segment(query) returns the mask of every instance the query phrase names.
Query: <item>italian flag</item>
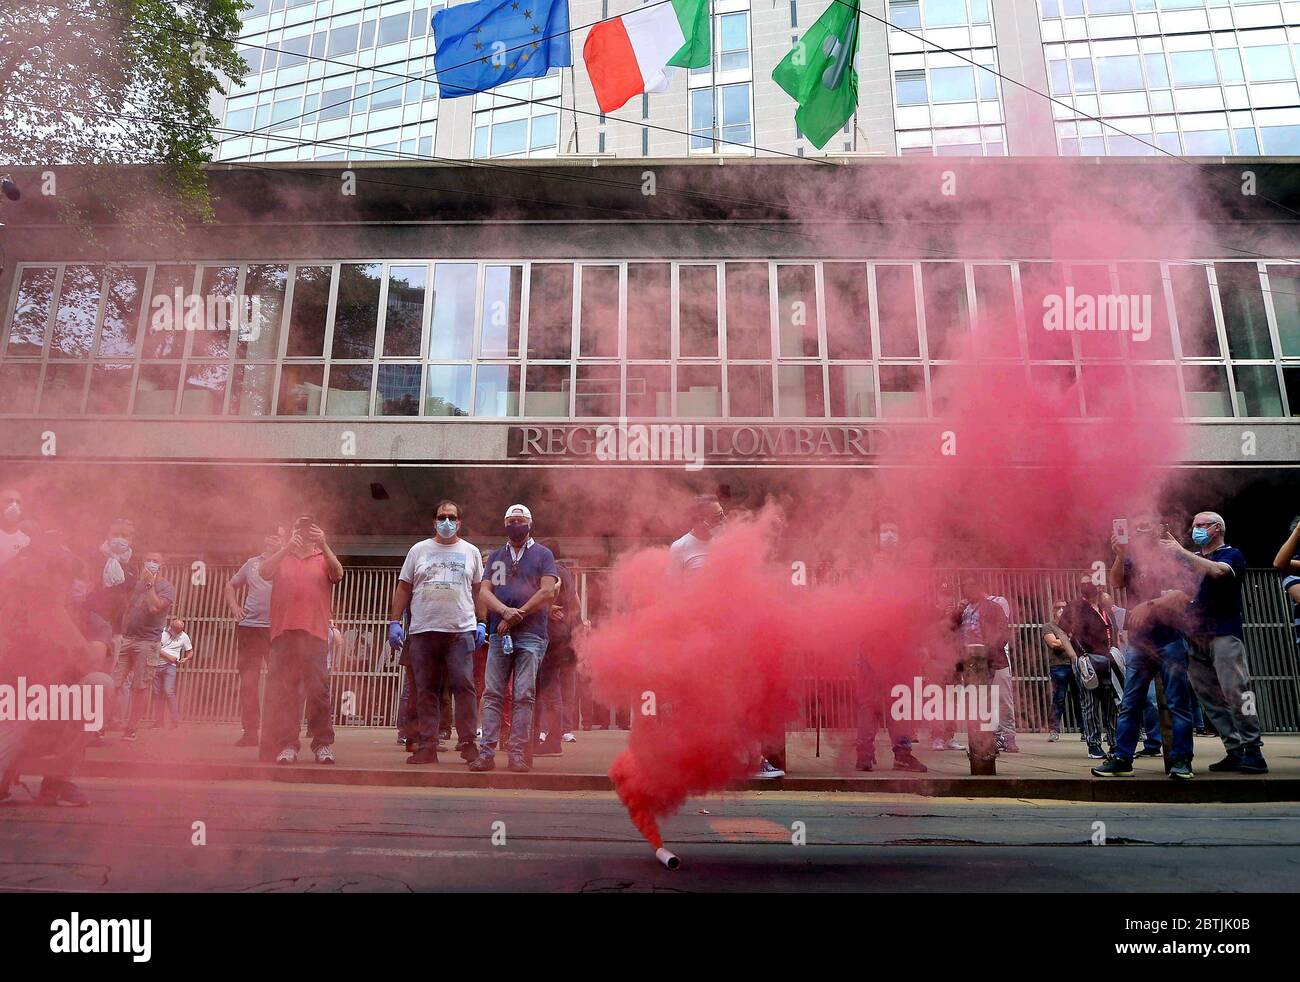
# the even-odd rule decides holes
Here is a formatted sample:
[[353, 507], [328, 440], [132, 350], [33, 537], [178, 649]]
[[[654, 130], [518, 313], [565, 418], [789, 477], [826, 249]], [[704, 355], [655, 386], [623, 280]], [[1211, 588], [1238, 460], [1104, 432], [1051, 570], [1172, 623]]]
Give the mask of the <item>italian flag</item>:
[[671, 67], [695, 68], [708, 66], [710, 57], [709, 0], [660, 0], [641, 9], [595, 24], [589, 32], [584, 45], [584, 59], [601, 111], [607, 113], [622, 107], [630, 98], [641, 93], [666, 91], [671, 80]]

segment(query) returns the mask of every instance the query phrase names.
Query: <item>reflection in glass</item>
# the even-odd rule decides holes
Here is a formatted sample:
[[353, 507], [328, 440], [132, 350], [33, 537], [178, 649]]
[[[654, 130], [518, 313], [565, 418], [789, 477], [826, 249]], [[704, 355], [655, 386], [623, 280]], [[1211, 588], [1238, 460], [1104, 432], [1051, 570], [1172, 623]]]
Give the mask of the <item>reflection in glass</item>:
[[[388, 278], [384, 342], [384, 355], [388, 357], [418, 357], [420, 353], [425, 291], [427, 279], [427, 267], [423, 265], [411, 266], [395, 266], [390, 268]], [[464, 321], [466, 325], [472, 325], [472, 316]], [[417, 378], [417, 402], [418, 406], [418, 382]]]
[[1233, 412], [1228, 389], [1226, 370], [1223, 366], [1199, 365], [1186, 365], [1182, 368], [1187, 402], [1187, 414], [1190, 418], [1213, 417], [1232, 417]]
[[274, 365], [239, 365], [235, 367], [229, 414], [239, 416], [267, 416], [271, 414], [274, 386]]
[[292, 302], [290, 314], [286, 354], [291, 357], [306, 356], [320, 356], [323, 352], [332, 268], [328, 266], [299, 266], [295, 272]]
[[840, 418], [872, 418], [876, 415], [874, 371], [871, 365], [833, 365], [829, 367], [830, 381], [830, 416]]
[[679, 269], [679, 354], [683, 357], [718, 357], [718, 302], [717, 266], [681, 265]]
[[817, 357], [819, 353], [815, 271], [815, 267], [808, 265], [785, 265], [777, 267], [777, 309], [781, 357]]
[[339, 359], [355, 359], [370, 358], [374, 356], [382, 270], [382, 263], [357, 264], [341, 263], [332, 346], [332, 357]]
[[180, 377], [180, 365], [142, 365], [137, 379], [133, 415], [161, 416], [174, 414], [176, 394]]
[[10, 363], [0, 365], [0, 414], [28, 414], [32, 412], [35, 400], [40, 368], [39, 364]]
[[572, 334], [573, 266], [568, 264], [534, 263], [531, 269], [529, 302], [528, 357], [538, 359], [570, 358]]
[[526, 380], [525, 415], [531, 417], [569, 417], [569, 365], [544, 365], [533, 363], [528, 366]]
[[211, 363], [191, 362], [187, 364], [184, 386], [181, 390], [181, 415], [206, 416], [221, 415], [223, 411], [226, 387], [230, 372], [227, 363]]
[[371, 364], [357, 365], [333, 363], [330, 368], [326, 416], [368, 416], [370, 409], [370, 393], [373, 370]]
[[1255, 262], [1243, 263], [1217, 263], [1215, 268], [1230, 357], [1244, 359], [1273, 359], [1273, 353], [1258, 271]]
[[[477, 284], [477, 267], [472, 264], [453, 264], [439, 263], [434, 268], [433, 310], [428, 357], [435, 359], [470, 359], [473, 353], [474, 316]], [[503, 332], [500, 344], [501, 349], [492, 353], [497, 356], [505, 356]], [[495, 338], [489, 338], [485, 328], [485, 345], [497, 343]], [[517, 321], [514, 340], [517, 348]], [[493, 267], [499, 271], [510, 267]], [[485, 311], [485, 327], [488, 319]]]
[[825, 415], [821, 366], [793, 365], [781, 365], [777, 369], [778, 392], [778, 415], [783, 418], [821, 417]]
[[86, 366], [82, 364], [48, 364], [42, 388], [41, 386], [39, 412], [43, 414], [76, 414], [81, 412], [83, 391], [86, 377]]
[[[471, 368], [467, 365], [431, 365], [428, 369], [428, 375], [426, 385], [424, 415], [429, 416], [469, 416]], [[484, 380], [483, 369], [480, 369], [480, 392], [483, 391]], [[512, 412], [497, 415], [516, 415]], [[517, 374], [514, 382], [517, 387]]]
[[280, 416], [320, 416], [323, 383], [323, 364], [293, 364], [282, 366], [279, 393], [276, 414]]
[[159, 266], [155, 268], [146, 328], [143, 341], [142, 354], [145, 359], [179, 359], [185, 350], [187, 302], [193, 291], [194, 266]]
[[244, 297], [245, 307], [240, 319], [236, 356], [242, 360], [262, 360], [275, 358], [278, 352], [278, 343], [288, 272], [287, 265], [250, 265], [245, 274]]
[[483, 305], [481, 316], [481, 345], [480, 356], [486, 358], [515, 357], [519, 356], [519, 340], [522, 282], [522, 266], [486, 266]]
[[483, 417], [514, 417], [519, 415], [520, 371], [518, 365], [479, 365], [477, 369], [474, 416]]
[[86, 265], [69, 265], [65, 267], [49, 356], [80, 358], [86, 357], [90, 352], [99, 307], [101, 267]]
[[235, 332], [239, 312], [236, 294], [238, 282], [238, 267], [205, 267], [203, 271], [200, 292], [204, 302], [204, 310], [200, 329], [195, 332], [190, 355], [197, 357], [223, 358], [229, 356], [232, 336]]
[[863, 359], [871, 357], [872, 350], [870, 324], [870, 291], [866, 265], [855, 263], [831, 263], [823, 265], [826, 315], [827, 353], [830, 359]]
[[421, 367], [415, 364], [381, 364], [379, 367], [377, 405], [376, 415], [384, 416], [419, 416]]
[[628, 267], [627, 342], [629, 356], [636, 358], [670, 358], [671, 301], [670, 292], [670, 266], [662, 263], [630, 263]]
[[128, 356], [134, 353], [139, 327], [145, 281], [147, 270], [143, 267], [110, 267], [108, 271], [104, 314], [98, 350], [98, 356]]
[[1170, 264], [1169, 273], [1183, 357], [1221, 357], [1205, 267], [1195, 264]]
[[725, 269], [727, 330], [727, 349], [729, 358], [771, 358], [771, 325], [769, 305], [768, 268], [766, 263], [727, 263]]
[[1233, 371], [1237, 393], [1237, 415], [1249, 417], [1279, 417], [1284, 415], [1277, 372], [1273, 365], [1233, 365]]
[[131, 391], [132, 364], [128, 362], [101, 362], [93, 365], [86, 412], [93, 415], [125, 415], [128, 410]]
[[53, 300], [53, 290], [56, 272], [54, 268], [37, 267], [23, 270], [19, 282], [16, 303], [6, 353], [10, 356], [33, 356], [42, 354]]
[[748, 365], [730, 364], [728, 368], [728, 415], [734, 418], [773, 417], [772, 377], [770, 365]]
[[582, 357], [615, 357], [619, 354], [618, 339], [619, 269], [613, 266], [583, 266], [581, 270], [580, 353]]

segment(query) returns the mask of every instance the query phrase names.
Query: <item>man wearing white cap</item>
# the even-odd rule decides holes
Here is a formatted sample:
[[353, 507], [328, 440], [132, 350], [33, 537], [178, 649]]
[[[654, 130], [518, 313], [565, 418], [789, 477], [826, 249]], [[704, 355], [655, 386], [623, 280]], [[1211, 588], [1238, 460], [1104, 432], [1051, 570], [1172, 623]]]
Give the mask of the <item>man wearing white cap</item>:
[[508, 542], [490, 555], [481, 595], [489, 614], [489, 643], [482, 714], [483, 734], [479, 757], [469, 764], [472, 771], [487, 771], [494, 768], [494, 756], [500, 732], [505, 687], [513, 672], [511, 731], [507, 749], [509, 771], [528, 771], [524, 753], [531, 736], [537, 672], [547, 648], [549, 607], [559, 588], [560, 581], [553, 552], [534, 541], [531, 535], [533, 520], [530, 510], [520, 503], [507, 508], [504, 519]]

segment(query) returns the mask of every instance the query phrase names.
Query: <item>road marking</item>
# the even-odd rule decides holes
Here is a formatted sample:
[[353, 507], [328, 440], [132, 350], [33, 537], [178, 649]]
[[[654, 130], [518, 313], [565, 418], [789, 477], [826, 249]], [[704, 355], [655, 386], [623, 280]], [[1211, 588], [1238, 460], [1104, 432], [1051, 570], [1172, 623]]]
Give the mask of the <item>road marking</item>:
[[783, 825], [766, 819], [756, 818], [716, 818], [708, 823], [712, 830], [722, 836], [725, 841], [736, 842], [756, 839], [772, 842], [789, 840], [791, 833], [790, 829]]

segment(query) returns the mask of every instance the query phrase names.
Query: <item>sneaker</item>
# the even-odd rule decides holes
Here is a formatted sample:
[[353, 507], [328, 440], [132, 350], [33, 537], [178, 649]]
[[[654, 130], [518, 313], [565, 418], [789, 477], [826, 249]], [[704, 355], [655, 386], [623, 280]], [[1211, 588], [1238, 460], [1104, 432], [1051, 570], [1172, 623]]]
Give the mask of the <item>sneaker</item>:
[[775, 767], [764, 757], [757, 772], [752, 775], [753, 779], [769, 780], [782, 778], [787, 775], [785, 771]]
[[1106, 755], [1102, 751], [1100, 744], [1088, 744], [1088, 757], [1091, 759], [1104, 759]]
[[460, 757], [467, 763], [471, 763], [480, 758], [480, 753], [476, 744], [470, 743], [458, 749]]
[[1048, 742], [1053, 743], [1058, 742], [1060, 738], [1060, 731], [1050, 731], [1048, 738]]
[[947, 740], [943, 749], [950, 751], [964, 751], [967, 749], [965, 745], [961, 743], [954, 738]]
[[566, 732], [562, 734], [561, 741], [564, 743], [571, 743], [576, 742], [576, 736], [571, 732]]
[[446, 752], [448, 748], [445, 743], [440, 741], [436, 743], [435, 748], [435, 752]]
[[1207, 769], [1212, 772], [1220, 773], [1225, 772], [1238, 772], [1241, 768], [1242, 757], [1238, 754], [1228, 753], [1223, 759], [1215, 763], [1209, 765]]
[[297, 751], [290, 748], [286, 748], [279, 753], [275, 759], [275, 763], [280, 764], [291, 764], [296, 763], [297, 757]]
[[1116, 777], [1132, 777], [1134, 772], [1131, 761], [1116, 757], [1109, 757], [1100, 765], [1091, 769], [1093, 776], [1105, 778]]
[[874, 770], [876, 763], [874, 759], [868, 759], [864, 760], [858, 760], [854, 768], [859, 771], [870, 772]]
[[320, 764], [336, 764], [336, 758], [331, 746], [321, 746], [314, 751], [316, 761]]
[[521, 773], [530, 771], [532, 767], [522, 758], [518, 757], [514, 757], [509, 759], [507, 767], [508, 771]]
[[36, 804], [46, 806], [68, 805], [74, 807], [83, 807], [91, 804], [89, 799], [73, 782], [62, 780], [52, 780], [47, 778], [43, 780], [41, 788], [35, 800]]
[[1009, 754], [1021, 753], [1014, 739], [1007, 741], [1000, 737], [996, 740], [996, 748], [999, 753], [1011, 753]]
[[1245, 751], [1240, 758], [1238, 768], [1242, 773], [1257, 774], [1268, 774], [1268, 767], [1260, 751]]
[[247, 731], [244, 731], [240, 738], [235, 743], [235, 747], [247, 747], [258, 746], [259, 742], [258, 736]]
[[483, 737], [483, 731], [482, 727], [478, 727], [476, 731], [476, 738], [481, 741]]
[[484, 772], [493, 770], [495, 766], [494, 758], [480, 755], [469, 762], [469, 770], [475, 772]]
[[1156, 747], [1144, 747], [1135, 753], [1135, 757], [1158, 757], [1162, 756], [1163, 752], [1162, 748], [1158, 746]]
[[137, 732], [135, 728], [130, 728], [125, 730], [122, 737], [123, 741], [135, 741], [137, 738]]
[[893, 769], [921, 773], [928, 771], [928, 767], [918, 760], [908, 751], [904, 751], [896, 754], [894, 758]]
[[537, 743], [544, 743], [547, 739], [548, 733], [544, 731], [540, 732], [539, 731]]
[[1168, 777], [1172, 779], [1178, 779], [1187, 780], [1195, 778], [1190, 762], [1186, 761], [1172, 762]]
[[399, 734], [396, 739], [397, 745], [402, 746], [407, 745], [410, 741], [404, 737]]
[[937, 751], [942, 751], [948, 748], [946, 741], [940, 738], [937, 738], [932, 741], [932, 750]]
[[439, 762], [438, 751], [427, 748], [416, 751], [406, 759], [406, 763], [411, 764], [435, 764]]

